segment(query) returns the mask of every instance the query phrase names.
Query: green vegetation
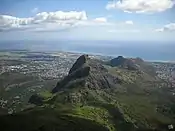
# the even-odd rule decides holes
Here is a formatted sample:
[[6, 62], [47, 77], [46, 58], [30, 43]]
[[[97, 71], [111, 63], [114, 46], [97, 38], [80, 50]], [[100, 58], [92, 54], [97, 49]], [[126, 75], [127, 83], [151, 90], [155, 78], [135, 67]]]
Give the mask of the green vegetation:
[[53, 100], [56, 96], [56, 94], [52, 94], [51, 92], [47, 91], [42, 91], [42, 92], [32, 95], [30, 99], [29, 98], [29, 103], [32, 103], [37, 105], [41, 105], [47, 103], [48, 103]]
[[51, 92], [47, 91], [43, 91], [37, 94], [45, 99], [49, 99], [53, 97], [53, 94]]
[[98, 107], [90, 106], [84, 106], [82, 107], [76, 107], [74, 110], [73, 116], [76, 116], [81, 118], [88, 119], [95, 122], [99, 123], [101, 126], [105, 126], [106, 127], [110, 130], [112, 131], [116, 129], [115, 128], [114, 126], [109, 120], [111, 117], [109, 113], [106, 109]]
[[[164, 131], [168, 130], [168, 125], [175, 124], [175, 114], [174, 107], [175, 100], [173, 95], [170, 95], [171, 91], [167, 88], [165, 83], [156, 77], [148, 71], [149, 66], [139, 59], [138, 59], [140, 67], [139, 69], [129, 70], [132, 68], [118, 67], [112, 67], [108, 65], [104, 65], [100, 62], [95, 60], [87, 59], [87, 56], [81, 56], [75, 63], [66, 77], [59, 81], [55, 87], [51, 92], [47, 91], [43, 91], [31, 96], [29, 102], [37, 105], [36, 107], [27, 109], [21, 112], [14, 114], [0, 117], [0, 130], [7, 131], [11, 130], [16, 131], [23, 129], [27, 131], [67, 131], [65, 130], [74, 131], [87, 131], [91, 130], [98, 131], [96, 130], [105, 131]], [[125, 65], [131, 64], [132, 60], [127, 61]], [[135, 67], [134, 63], [131, 65]]]
[[[98, 130], [103, 131], [107, 131], [107, 127], [106, 129], [105, 127], [100, 125], [100, 124], [90, 120], [77, 117], [72, 115], [66, 114], [66, 111], [60, 110], [58, 107], [57, 110], [56, 110], [48, 108], [35, 108], [35, 109], [22, 112], [20, 114], [16, 114], [14, 115], [1, 117], [0, 120], [1, 126], [0, 124], [0, 129], [4, 131], [9, 131], [13, 130], [14, 131], [18, 131], [22, 129], [25, 129], [25, 131], [42, 131], [40, 130], [49, 131], [55, 131], [53, 130], [60, 131], [68, 131], [66, 130], [73, 131], [77, 130], [84, 131], [90, 131], [88, 130], [96, 131]], [[8, 124], [8, 125], [6, 124], [7, 122]]]

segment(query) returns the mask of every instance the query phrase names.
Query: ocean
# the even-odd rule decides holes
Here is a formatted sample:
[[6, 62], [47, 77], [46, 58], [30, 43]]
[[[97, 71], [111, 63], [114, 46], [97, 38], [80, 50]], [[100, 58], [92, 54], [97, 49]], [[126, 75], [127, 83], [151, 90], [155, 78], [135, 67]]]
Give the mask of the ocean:
[[155, 61], [153, 60], [162, 61], [175, 61], [175, 42], [161, 42], [131, 41], [104, 41], [98, 40], [94, 41], [86, 40], [88, 41], [80, 40], [71, 40], [45, 41], [44, 41], [22, 40], [24, 41], [8, 41], [0, 42], [0, 50], [20, 50], [41, 51], [63, 51], [76, 52], [93, 54], [97, 54], [111, 56], [116, 56], [121, 55], [127, 57], [140, 57], [146, 60]]

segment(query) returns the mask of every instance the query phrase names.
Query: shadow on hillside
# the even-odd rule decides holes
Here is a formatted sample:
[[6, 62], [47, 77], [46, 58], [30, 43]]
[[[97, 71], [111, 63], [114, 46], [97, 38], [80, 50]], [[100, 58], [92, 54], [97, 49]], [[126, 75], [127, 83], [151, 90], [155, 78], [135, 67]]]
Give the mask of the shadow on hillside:
[[127, 122], [124, 118], [123, 114], [119, 111], [119, 109], [114, 107], [113, 105], [109, 104], [100, 103], [96, 103], [92, 104], [91, 102], [91, 105], [95, 107], [98, 107], [106, 109], [110, 114], [112, 117], [112, 122], [114, 125], [115, 129], [117, 129], [119, 131], [135, 131], [135, 128], [133, 124], [129, 122]]
[[134, 123], [129, 122], [125, 120], [123, 115], [121, 111], [116, 107], [114, 105], [103, 103], [91, 103], [90, 105], [92, 106], [106, 109], [110, 114], [112, 117], [112, 123], [113, 123], [116, 130], [119, 131], [161, 131], [159, 130], [145, 129], [141, 129], [135, 126]]
[[23, 113], [12, 115], [1, 116], [0, 119], [0, 130], [5, 131], [18, 131], [22, 130], [29, 131], [99, 131], [109, 131], [107, 128], [102, 126], [94, 121], [89, 120], [77, 117], [61, 114], [52, 110], [44, 110], [42, 111], [32, 111], [25, 113]]

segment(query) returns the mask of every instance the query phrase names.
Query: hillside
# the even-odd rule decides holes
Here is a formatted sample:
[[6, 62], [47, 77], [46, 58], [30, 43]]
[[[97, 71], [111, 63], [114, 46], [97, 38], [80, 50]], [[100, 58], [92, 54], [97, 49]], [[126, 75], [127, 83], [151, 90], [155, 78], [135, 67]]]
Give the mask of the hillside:
[[130, 70], [138, 70], [144, 72], [153, 76], [155, 76], [156, 75], [155, 70], [150, 64], [151, 63], [146, 62], [140, 58], [136, 57], [138, 58], [124, 58], [123, 56], [119, 56], [116, 58], [114, 58], [109, 61], [108, 64], [112, 66], [113, 67], [118, 67]]
[[7, 131], [11, 130], [18, 131], [22, 129], [28, 131], [49, 131], [82, 130], [121, 131], [132, 131], [155, 130], [161, 131], [168, 130], [168, 125], [174, 125], [175, 123], [174, 104], [175, 100], [173, 95], [171, 95], [171, 90], [167, 87], [167, 83], [161, 80], [154, 75], [154, 68], [142, 60], [140, 59], [128, 59], [121, 57], [111, 60], [111, 64], [103, 64], [98, 60], [89, 58], [88, 55], [83, 55], [79, 57], [70, 70], [68, 75], [62, 78], [53, 89], [52, 91], [47, 91], [32, 95], [28, 102], [38, 105], [18, 113], [10, 115], [5, 115], [0, 117], [0, 130]]

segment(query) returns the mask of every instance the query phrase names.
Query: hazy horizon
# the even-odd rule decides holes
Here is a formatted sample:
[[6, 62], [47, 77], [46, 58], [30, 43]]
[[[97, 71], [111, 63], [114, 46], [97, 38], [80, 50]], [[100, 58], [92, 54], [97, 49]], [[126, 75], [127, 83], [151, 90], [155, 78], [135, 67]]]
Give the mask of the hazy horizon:
[[0, 42], [0, 50], [21, 50], [42, 51], [61, 51], [78, 52], [83, 53], [98, 54], [102, 55], [115, 56], [122, 55], [128, 57], [140, 57], [146, 60], [168, 61], [175, 61], [175, 51], [174, 53], [175, 46], [174, 42], [157, 42], [135, 41], [129, 42], [131, 41], [104, 41], [100, 40], [96, 41], [86, 40], [87, 41], [79, 40], [70, 40], [50, 41], [39, 41], [29, 40], [26, 40], [22, 41], [12, 41]]

